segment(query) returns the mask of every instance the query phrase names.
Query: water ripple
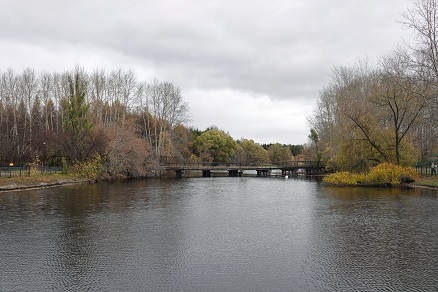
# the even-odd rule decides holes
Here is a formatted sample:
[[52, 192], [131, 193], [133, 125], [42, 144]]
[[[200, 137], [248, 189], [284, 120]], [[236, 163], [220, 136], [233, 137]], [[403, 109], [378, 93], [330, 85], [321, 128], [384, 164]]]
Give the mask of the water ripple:
[[414, 191], [359, 189], [334, 189], [322, 187], [318, 181], [298, 179], [240, 178], [205, 178], [180, 180], [143, 181], [77, 186], [64, 188], [0, 194], [0, 291], [435, 291], [438, 286], [437, 225], [438, 204], [435, 195]]

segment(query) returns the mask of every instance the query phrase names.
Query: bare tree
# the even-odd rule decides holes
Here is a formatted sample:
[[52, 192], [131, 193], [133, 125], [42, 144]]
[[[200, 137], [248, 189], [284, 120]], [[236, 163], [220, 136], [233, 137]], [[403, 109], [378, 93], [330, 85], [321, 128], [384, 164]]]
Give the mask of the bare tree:
[[29, 138], [29, 145], [30, 149], [32, 148], [33, 124], [33, 118], [31, 112], [33, 107], [33, 103], [38, 91], [38, 80], [34, 70], [30, 68], [25, 68], [19, 79], [20, 86], [20, 90], [23, 98], [25, 99], [28, 112], [29, 116], [29, 124], [28, 128]]
[[402, 143], [405, 139], [408, 133], [411, 133], [414, 125], [422, 122], [423, 113], [430, 103], [430, 97], [429, 84], [406, 75], [410, 73], [405, 63], [401, 60], [399, 56], [395, 55], [390, 57], [385, 58], [382, 65], [383, 69], [376, 83], [374, 95], [370, 101], [384, 109], [388, 120], [389, 127], [393, 132], [392, 137], [395, 149], [395, 156], [397, 164], [401, 164], [401, 151]]
[[438, 86], [438, 5], [436, 0], [419, 0], [401, 16], [404, 17], [400, 22], [403, 26], [413, 32], [413, 43], [405, 42], [405, 48], [408, 50], [399, 50], [400, 56], [404, 56], [410, 67], [415, 73], [416, 77], [432, 82], [436, 86]]
[[123, 99], [123, 73], [121, 69], [114, 71], [110, 72], [108, 79], [108, 92], [110, 107], [109, 123], [115, 128], [121, 120], [124, 115], [125, 110], [126, 110], [123, 106], [122, 97]]
[[68, 72], [62, 73], [53, 73], [53, 79], [52, 92], [54, 99], [54, 104], [57, 109], [56, 114], [57, 112], [56, 119], [56, 133], [60, 132], [62, 125], [64, 121], [64, 114], [65, 112], [63, 102], [69, 95]]
[[49, 102], [51, 98], [52, 76], [51, 74], [47, 72], [43, 72], [39, 78], [40, 82], [40, 89], [39, 89], [41, 101], [43, 105], [44, 117], [44, 125], [46, 130], [50, 130], [49, 129], [53, 131], [53, 118], [51, 115], [50, 109]]
[[438, 134], [436, 130], [438, 127], [438, 120], [434, 118], [438, 109], [438, 0], [417, 0], [406, 12], [402, 14], [403, 19], [399, 22], [413, 33], [413, 38], [412, 42], [405, 42], [405, 46], [398, 50], [399, 55], [401, 56], [411, 72], [409, 78], [414, 80], [418, 84], [426, 88], [428, 103], [421, 113], [420, 117], [422, 121], [421, 125], [413, 125], [417, 134], [417, 140], [420, 144], [424, 158], [425, 158], [438, 150], [436, 146], [438, 142]]
[[121, 87], [122, 101], [123, 107], [122, 117], [121, 119], [123, 124], [125, 122], [126, 116], [126, 112], [130, 110], [131, 108], [132, 103], [135, 99], [135, 95], [138, 85], [137, 79], [135, 75], [132, 70], [128, 70], [128, 71], [120, 73], [122, 74], [117, 75], [121, 77], [119, 81], [119, 86]]
[[[337, 125], [338, 131], [333, 144], [341, 145], [339, 156], [343, 161], [348, 163], [350, 170], [362, 170], [367, 168], [370, 161], [390, 161], [387, 151], [387, 142], [384, 136], [379, 129], [378, 119], [379, 113], [370, 103], [368, 99], [371, 94], [371, 87], [373, 83], [374, 73], [370, 68], [368, 64], [363, 62], [351, 67], [339, 67], [335, 68], [333, 74], [334, 83], [334, 88], [336, 92], [336, 101], [339, 115], [337, 119], [340, 122]], [[352, 148], [356, 151], [350, 152]]]
[[158, 160], [163, 154], [163, 150], [166, 150], [165, 156], [173, 156], [173, 147], [169, 147], [169, 143], [173, 142], [173, 132], [178, 125], [188, 120], [189, 116], [187, 103], [183, 101], [180, 89], [169, 82], [163, 82], [155, 79], [151, 82], [140, 85], [137, 93], [138, 99], [138, 103], [142, 111], [143, 123], [144, 128], [143, 132], [153, 147], [155, 156]]
[[18, 115], [19, 93], [19, 83], [18, 77], [10, 67], [6, 72], [3, 73], [1, 77], [3, 91], [2, 89], [3, 99], [6, 104], [8, 114], [12, 112], [12, 114], [9, 120], [13, 120], [12, 121], [11, 125], [8, 121], [7, 130], [8, 134], [10, 134], [11, 155], [17, 157], [21, 154], [21, 149], [19, 141], [18, 126]]
[[96, 70], [91, 74], [90, 79], [91, 102], [94, 114], [94, 119], [98, 124], [103, 125], [104, 123], [104, 109], [106, 98], [107, 92], [107, 77], [105, 72], [102, 68], [102, 70]]

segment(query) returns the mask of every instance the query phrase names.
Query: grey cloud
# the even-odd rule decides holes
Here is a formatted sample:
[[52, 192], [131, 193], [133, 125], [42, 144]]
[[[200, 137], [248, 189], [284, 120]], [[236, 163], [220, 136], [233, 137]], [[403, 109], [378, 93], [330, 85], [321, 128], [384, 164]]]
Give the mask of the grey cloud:
[[323, 87], [331, 67], [367, 54], [372, 57], [393, 42], [392, 30], [382, 32], [380, 27], [374, 22], [381, 22], [384, 27], [388, 27], [388, 19], [395, 24], [397, 14], [390, 10], [400, 0], [384, 1], [376, 0], [368, 1], [311, 1], [299, 0], [251, 1], [247, 0], [233, 1], [123, 1], [119, 0], [105, 1], [59, 1], [55, 0], [37, 1], [16, 0], [6, 4], [0, 15], [9, 25], [0, 29], [1, 35], [7, 39], [38, 43], [43, 46], [47, 43], [82, 44], [92, 47], [115, 51], [130, 57], [164, 75], [161, 79], [172, 78], [180, 82], [180, 86], [193, 86], [209, 88], [222, 87], [268, 95], [274, 98], [316, 98], [315, 94]]

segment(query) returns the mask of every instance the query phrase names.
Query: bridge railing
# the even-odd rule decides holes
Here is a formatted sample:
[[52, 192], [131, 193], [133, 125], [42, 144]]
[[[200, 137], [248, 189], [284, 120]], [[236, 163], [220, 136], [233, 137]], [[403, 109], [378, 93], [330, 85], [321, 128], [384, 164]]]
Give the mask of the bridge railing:
[[208, 168], [227, 167], [229, 168], [234, 167], [239, 167], [242, 165], [230, 162], [178, 162], [162, 162], [161, 165], [162, 167], [171, 168]]
[[323, 167], [327, 164], [323, 161], [319, 161], [305, 160], [295, 160], [297, 161], [278, 162], [272, 164], [281, 167], [286, 167], [284, 168], [291, 167]]
[[325, 162], [321, 161], [317, 162], [308, 160], [302, 160], [300, 161], [277, 162], [275, 163], [265, 163], [259, 164], [228, 162], [162, 162], [160, 166], [167, 168], [213, 168], [249, 168], [247, 167], [254, 168], [286, 168], [301, 167], [305, 168], [314, 167], [325, 167]]

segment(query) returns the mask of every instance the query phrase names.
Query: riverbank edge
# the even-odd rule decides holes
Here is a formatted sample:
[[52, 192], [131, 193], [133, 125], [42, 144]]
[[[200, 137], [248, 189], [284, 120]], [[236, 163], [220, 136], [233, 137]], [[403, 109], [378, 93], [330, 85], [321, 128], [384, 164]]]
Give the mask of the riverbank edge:
[[[4, 178], [0, 178], [0, 192], [4, 192], [25, 190], [34, 189], [55, 187], [76, 184], [96, 183], [98, 181], [92, 181], [82, 178], [70, 176], [50, 175], [44, 176], [39, 176]], [[434, 185], [424, 184], [420, 182], [418, 183], [409, 184], [410, 187], [417, 188], [423, 188], [438, 189], [438, 185]], [[126, 180], [130, 178], [118, 178], [115, 180]], [[146, 177], [142, 179], [148, 179], [151, 177]], [[110, 181], [115, 179], [105, 179]]]
[[37, 176], [23, 177], [1, 178], [0, 181], [0, 192], [4, 192], [25, 190], [34, 189], [55, 187], [76, 184], [89, 183], [91, 182], [86, 179], [68, 176], [60, 176], [56, 175], [52, 176]]
[[[25, 190], [34, 189], [46, 188], [70, 185], [75, 184], [93, 184], [102, 181], [122, 181], [134, 179], [127, 176], [103, 177], [93, 180], [88, 179], [70, 175], [64, 175], [56, 174], [54, 175], [40, 175], [32, 176], [10, 177], [0, 177], [0, 193], [4, 192]], [[147, 176], [143, 177], [133, 178], [135, 179], [142, 179], [159, 178], [156, 176]]]

